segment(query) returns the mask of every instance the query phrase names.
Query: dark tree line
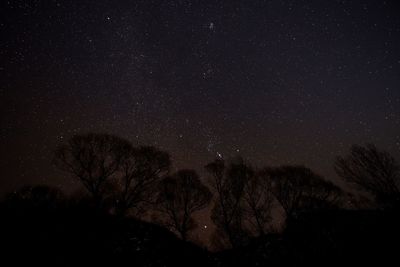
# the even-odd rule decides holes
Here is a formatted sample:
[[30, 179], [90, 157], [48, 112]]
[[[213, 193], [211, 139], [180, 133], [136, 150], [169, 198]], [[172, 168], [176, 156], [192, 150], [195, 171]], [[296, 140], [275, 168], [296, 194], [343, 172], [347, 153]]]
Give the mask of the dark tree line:
[[180, 237], [184, 240], [187, 240], [189, 231], [193, 230], [196, 226], [192, 217], [193, 213], [204, 208], [209, 204], [211, 197], [211, 193], [207, 187], [203, 185], [195, 171], [191, 170], [181, 170], [160, 182], [157, 198], [156, 209], [162, 215], [158, 217], [158, 221], [163, 225], [179, 233]]
[[378, 205], [382, 208], [398, 208], [400, 203], [400, 191], [399, 187], [400, 177], [400, 168], [393, 156], [391, 156], [388, 152], [378, 150], [372, 143], [365, 146], [353, 145], [351, 149], [350, 154], [344, 157], [337, 157], [335, 164], [335, 169], [338, 175], [347, 181], [355, 185], [359, 188], [371, 194], [375, 199]]
[[303, 166], [285, 166], [256, 170], [240, 159], [239, 161], [229, 163], [228, 167], [221, 159], [209, 164], [205, 167], [211, 174], [211, 183], [216, 193], [216, 198], [212, 212], [212, 219], [218, 229], [214, 239], [221, 243], [215, 245], [235, 247], [242, 245], [249, 237], [263, 235], [272, 229], [271, 215], [274, 204], [278, 203], [280, 207], [284, 210], [286, 221], [293, 219], [301, 212], [306, 211], [339, 207], [341, 198], [344, 194], [340, 188]]
[[[213, 239], [216, 246], [223, 247], [238, 247], [246, 243], [250, 238], [270, 233], [274, 227], [273, 214], [278, 208], [283, 211], [286, 224], [295, 219], [302, 213], [311, 211], [337, 209], [342, 208], [348, 196], [341, 188], [304, 166], [288, 166], [257, 168], [240, 158], [229, 161], [218, 159], [204, 166], [209, 175], [206, 184], [194, 170], [182, 170], [170, 174], [171, 161], [168, 153], [152, 147], [133, 147], [129, 141], [110, 135], [100, 134], [75, 135], [66, 143], [58, 147], [55, 154], [54, 164], [61, 169], [67, 171], [80, 181], [91, 197], [95, 209], [112, 212], [120, 216], [133, 216], [140, 219], [143, 214], [150, 215], [158, 223], [173, 231], [184, 240], [190, 239], [190, 233], [197, 227], [193, 215], [197, 212], [207, 207], [212, 203], [211, 218], [216, 227]], [[376, 201], [382, 208], [397, 207], [399, 202], [399, 167], [391, 155], [371, 145], [364, 146], [353, 146], [349, 155], [344, 157], [338, 157], [335, 163], [335, 170], [344, 180], [355, 184], [375, 197]], [[50, 191], [47, 197], [51, 197]]]
[[133, 147], [129, 141], [108, 134], [88, 134], [74, 136], [65, 144], [58, 147], [55, 153], [54, 164], [61, 169], [70, 173], [80, 181], [90, 195], [96, 209], [110, 211], [120, 216], [129, 215], [138, 217], [149, 212], [158, 215], [157, 221], [180, 235], [182, 239], [186, 239], [189, 231], [194, 228], [193, 213], [203, 208], [210, 202], [211, 194], [207, 187], [203, 185], [195, 172], [191, 170], [185, 170], [179, 171], [175, 174], [170, 174], [171, 163], [169, 154], [152, 147], [145, 146]]
[[54, 159], [54, 164], [61, 169], [69, 172], [82, 183], [92, 197], [96, 206], [100, 207], [111, 200], [116, 213], [124, 215], [128, 210], [137, 215], [144, 211], [145, 205], [151, 202], [153, 195], [153, 191], [158, 182], [168, 174], [171, 162], [168, 153], [159, 150], [153, 147], [141, 147], [137, 148], [132, 146], [129, 141], [114, 136], [103, 134], [89, 134], [74, 136], [65, 144], [57, 148]]

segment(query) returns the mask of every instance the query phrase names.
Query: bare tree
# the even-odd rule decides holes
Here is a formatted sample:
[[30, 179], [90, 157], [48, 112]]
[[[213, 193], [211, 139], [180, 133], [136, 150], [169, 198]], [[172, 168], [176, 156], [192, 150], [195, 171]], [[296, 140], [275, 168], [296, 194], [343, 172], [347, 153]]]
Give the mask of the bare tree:
[[269, 179], [265, 179], [265, 176], [259, 174], [251, 171], [249, 176], [245, 184], [244, 191], [244, 196], [246, 219], [253, 230], [257, 235], [264, 235], [269, 229], [270, 223], [272, 219], [271, 214], [272, 209], [274, 201], [274, 197], [271, 190], [271, 184]]
[[388, 152], [379, 150], [373, 144], [369, 144], [365, 146], [353, 145], [351, 148], [350, 154], [345, 157], [337, 157], [335, 164], [335, 169], [338, 175], [347, 181], [354, 184], [360, 188], [375, 196], [377, 202], [385, 207], [391, 207], [398, 206], [400, 201], [400, 192], [399, 187], [400, 171], [399, 166], [394, 159]]
[[243, 205], [244, 188], [246, 179], [253, 173], [246, 165], [241, 162], [237, 163], [231, 163], [227, 169], [225, 166], [225, 161], [218, 159], [204, 167], [211, 175], [210, 183], [215, 193], [214, 208], [213, 206], [211, 217], [219, 232], [221, 239], [227, 239], [226, 243], [233, 247], [241, 245], [246, 235], [246, 232], [243, 225], [243, 216], [244, 212]]
[[342, 206], [344, 198], [349, 196], [343, 192], [342, 189], [330, 181], [326, 180], [320, 175], [315, 174], [310, 176], [308, 180], [304, 181], [304, 185], [307, 187], [306, 194], [303, 195], [301, 206], [302, 210], [319, 210], [336, 209]]
[[286, 215], [286, 219], [290, 220], [298, 215], [299, 212], [312, 209], [332, 207], [336, 205], [342, 191], [332, 183], [323, 179], [322, 177], [316, 174], [309, 169], [303, 166], [283, 166], [276, 168], [267, 168], [262, 171], [262, 175], [271, 180], [272, 189], [275, 196], [281, 205]]
[[160, 214], [159, 220], [161, 223], [179, 234], [183, 240], [187, 240], [189, 231], [193, 230], [196, 226], [193, 219], [193, 213], [206, 207], [210, 201], [211, 197], [211, 192], [206, 186], [202, 184], [196, 172], [192, 170], [181, 170], [171, 176], [165, 179], [161, 182], [158, 196], [157, 207]]
[[117, 180], [116, 200], [117, 204], [117, 212], [122, 215], [131, 210], [136, 216], [143, 212], [143, 208], [149, 203], [152, 202], [156, 187], [159, 181], [167, 176], [171, 164], [169, 154], [153, 147], [145, 146], [134, 148], [129, 146], [125, 148], [118, 173]]
[[125, 148], [130, 146], [129, 142], [121, 138], [106, 134], [87, 134], [74, 136], [65, 144], [60, 146], [56, 149], [55, 156], [53, 161], [55, 165], [61, 169], [71, 173], [80, 181], [92, 196], [97, 206], [102, 203], [107, 186], [106, 186], [119, 169]]

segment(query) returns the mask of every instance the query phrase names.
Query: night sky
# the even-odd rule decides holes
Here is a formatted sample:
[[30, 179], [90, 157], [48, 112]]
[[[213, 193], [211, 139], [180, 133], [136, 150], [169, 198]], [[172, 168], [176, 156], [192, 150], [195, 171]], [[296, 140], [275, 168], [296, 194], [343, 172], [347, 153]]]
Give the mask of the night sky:
[[289, 164], [304, 164], [330, 179], [336, 180], [332, 165], [335, 156], [346, 153], [351, 144], [370, 142], [400, 158], [400, 4], [396, 1], [183, 1], [39, 1], [0, 1], [0, 145], [1, 193], [8, 192], [26, 183], [43, 183], [61, 186], [67, 191], [75, 187], [69, 178], [50, 164], [55, 147], [75, 134], [91, 132], [110, 133], [129, 139], [134, 144], [154, 145], [171, 153], [174, 168], [194, 168], [204, 175], [203, 166], [217, 157], [228, 158], [241, 155], [257, 166]]

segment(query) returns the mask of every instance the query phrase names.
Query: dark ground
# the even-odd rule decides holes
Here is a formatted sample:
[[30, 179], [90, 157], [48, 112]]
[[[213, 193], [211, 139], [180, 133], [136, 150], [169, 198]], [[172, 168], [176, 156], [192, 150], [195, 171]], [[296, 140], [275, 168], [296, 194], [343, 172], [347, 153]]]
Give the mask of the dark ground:
[[358, 266], [373, 265], [384, 266], [393, 265], [397, 260], [399, 233], [399, 218], [395, 212], [340, 210], [303, 214], [294, 221], [290, 222], [283, 233], [267, 235], [253, 240], [239, 248], [212, 253], [191, 243], [181, 241], [168, 231], [156, 225], [135, 220], [102, 214], [82, 204], [57, 204], [8, 200], [1, 203], [1, 226], [2, 258], [8, 262], [7, 266], [328, 266], [351, 265]]

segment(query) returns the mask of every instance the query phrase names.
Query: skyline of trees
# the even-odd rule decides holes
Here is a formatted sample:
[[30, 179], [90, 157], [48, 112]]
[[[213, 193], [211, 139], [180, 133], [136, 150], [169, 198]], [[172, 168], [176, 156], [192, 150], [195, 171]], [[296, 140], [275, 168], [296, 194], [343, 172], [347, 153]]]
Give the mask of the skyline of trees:
[[148, 205], [155, 201], [154, 196], [154, 189], [161, 180], [168, 175], [171, 163], [168, 153], [159, 150], [153, 147], [143, 146], [136, 148], [129, 146], [125, 152], [121, 164], [117, 177], [115, 177], [117, 186], [115, 196], [117, 214], [123, 215], [129, 211], [136, 215], [140, 215]]
[[340, 156], [336, 158], [334, 168], [339, 177], [372, 195], [378, 204], [383, 208], [395, 208], [399, 206], [400, 202], [400, 167], [394, 158], [388, 152], [378, 149], [372, 144], [367, 144], [366, 146], [354, 145], [351, 147], [350, 152], [347, 156], [343, 157]]
[[206, 185], [203, 185], [197, 173], [193, 170], [180, 170], [162, 181], [159, 185], [155, 210], [161, 215], [157, 217], [157, 222], [171, 230], [177, 232], [183, 240], [187, 240], [189, 232], [194, 230], [197, 226], [193, 218], [194, 213], [206, 207], [211, 200], [212, 194]]
[[[211, 205], [210, 217], [216, 228], [213, 235], [214, 245], [220, 247], [237, 247], [253, 237], [264, 235], [272, 231], [274, 212], [277, 208], [284, 211], [284, 224], [295, 218], [302, 212], [344, 208], [349, 196], [343, 189], [306, 167], [301, 165], [255, 168], [241, 157], [228, 160], [218, 158], [204, 166], [208, 175], [204, 181], [194, 170], [179, 170], [170, 175], [171, 160], [168, 153], [149, 146], [134, 147], [129, 141], [115, 136], [104, 134], [88, 134], [74, 136], [66, 143], [57, 148], [53, 163], [59, 168], [73, 174], [81, 183], [93, 200], [95, 207], [99, 208], [103, 206], [120, 216], [128, 215], [138, 218], [151, 214], [152, 219], [157, 223], [166, 227], [180, 236], [183, 240], [187, 240], [191, 233], [196, 227], [193, 214]], [[334, 164], [335, 170], [344, 181], [353, 183], [366, 192], [373, 195], [382, 208], [392, 207], [398, 204], [399, 192], [397, 185], [399, 178], [399, 169], [395, 160], [388, 152], [378, 150], [374, 145], [352, 147], [349, 155], [337, 158]]]
[[243, 224], [244, 211], [243, 204], [244, 187], [246, 179], [253, 175], [251, 169], [246, 166], [242, 159], [238, 159], [237, 162], [232, 162], [227, 165], [223, 159], [216, 159], [215, 161], [206, 165], [205, 168], [210, 174], [209, 183], [214, 193], [214, 205], [211, 211], [211, 218], [217, 229], [213, 240], [219, 243], [214, 245], [219, 246], [225, 246], [236, 247], [242, 244], [247, 234]]

